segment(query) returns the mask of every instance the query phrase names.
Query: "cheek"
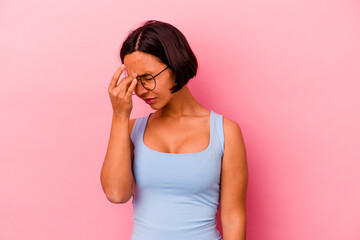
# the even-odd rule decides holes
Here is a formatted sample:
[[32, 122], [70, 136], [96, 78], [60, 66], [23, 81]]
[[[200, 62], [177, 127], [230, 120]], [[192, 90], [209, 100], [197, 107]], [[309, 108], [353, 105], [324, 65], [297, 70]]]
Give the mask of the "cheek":
[[174, 74], [171, 74], [170, 76], [170, 73], [167, 79], [167, 84], [170, 88], [176, 85], [175, 77]]
[[169, 89], [175, 85], [176, 83], [174, 79], [172, 78], [169, 78], [165, 79], [160, 79], [163, 81], [158, 81], [156, 84], [158, 88], [159, 86], [159, 90], [163, 91]]
[[155, 92], [160, 94], [170, 94], [171, 92], [172, 91], [168, 89], [170, 89], [174, 86], [176, 85], [175, 78], [176, 77], [171, 77], [174, 75], [167, 74], [167, 76], [163, 78], [156, 81], [156, 85]]

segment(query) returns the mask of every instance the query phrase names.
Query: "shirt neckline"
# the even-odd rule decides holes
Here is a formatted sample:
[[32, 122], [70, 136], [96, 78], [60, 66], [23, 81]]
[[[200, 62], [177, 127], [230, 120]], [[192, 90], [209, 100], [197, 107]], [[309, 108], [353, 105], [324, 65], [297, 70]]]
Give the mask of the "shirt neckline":
[[206, 152], [209, 151], [212, 141], [212, 135], [213, 135], [212, 131], [213, 121], [214, 121], [213, 112], [214, 111], [210, 110], [210, 138], [208, 146], [203, 150], [198, 152], [190, 153], [172, 153], [162, 152], [149, 148], [144, 142], [144, 135], [148, 121], [149, 118], [152, 113], [146, 116], [145, 121], [145, 123], [142, 131], [141, 140], [143, 146], [148, 150], [155, 153], [166, 155], [171, 155], [175, 156], [184, 155], [192, 155], [201, 154]]

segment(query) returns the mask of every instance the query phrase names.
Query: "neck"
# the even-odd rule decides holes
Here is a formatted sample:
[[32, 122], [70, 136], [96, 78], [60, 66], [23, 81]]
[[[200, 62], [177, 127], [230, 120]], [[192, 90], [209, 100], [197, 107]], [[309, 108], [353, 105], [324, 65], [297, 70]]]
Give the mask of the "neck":
[[188, 88], [186, 84], [182, 89], [177, 92], [173, 94], [173, 96], [167, 105], [157, 111], [158, 116], [164, 117], [177, 118], [184, 116], [198, 115], [199, 111], [200, 111], [204, 109], [195, 99]]

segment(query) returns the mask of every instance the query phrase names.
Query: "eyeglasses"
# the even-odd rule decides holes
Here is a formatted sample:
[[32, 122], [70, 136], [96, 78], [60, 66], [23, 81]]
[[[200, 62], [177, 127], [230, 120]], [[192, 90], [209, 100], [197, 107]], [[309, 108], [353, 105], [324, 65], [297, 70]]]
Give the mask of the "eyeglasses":
[[[156, 77], [168, 68], [168, 66], [160, 72], [154, 76], [153, 76], [150, 74], [144, 74], [136, 77], [137, 80], [140, 81], [140, 82], [144, 88], [150, 91], [155, 89], [156, 85], [156, 82], [155, 77]], [[132, 93], [132, 95], [135, 95], [135, 93]], [[137, 88], [137, 84], [136, 86], [135, 90]]]

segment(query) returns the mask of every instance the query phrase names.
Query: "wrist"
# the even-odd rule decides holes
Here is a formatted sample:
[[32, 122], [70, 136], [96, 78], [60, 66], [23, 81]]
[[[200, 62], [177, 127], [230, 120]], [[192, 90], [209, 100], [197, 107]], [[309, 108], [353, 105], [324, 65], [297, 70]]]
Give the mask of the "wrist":
[[120, 122], [128, 122], [130, 117], [129, 115], [123, 114], [113, 114], [113, 121]]

